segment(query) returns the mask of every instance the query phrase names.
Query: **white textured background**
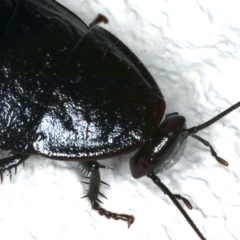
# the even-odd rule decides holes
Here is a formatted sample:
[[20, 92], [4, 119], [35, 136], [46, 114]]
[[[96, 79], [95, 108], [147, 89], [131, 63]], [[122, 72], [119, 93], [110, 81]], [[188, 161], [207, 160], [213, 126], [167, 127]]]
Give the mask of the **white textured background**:
[[[142, 60], [158, 83], [165, 97], [167, 105], [167, 113], [176, 111], [186, 116], [188, 127], [200, 124], [209, 119], [236, 102], [240, 100], [239, 86], [240, 72], [240, 8], [238, 0], [219, 1], [215, 0], [211, 1], [184, 0], [180, 1], [154, 0], [143, 1], [137, 0], [101, 0], [97, 1], [71, 0], [58, 0], [80, 16], [87, 24], [99, 13], [107, 16], [110, 22], [105, 27], [119, 38]], [[3, 183], [0, 187], [0, 240], [66, 240], [94, 239], [99, 240], [115, 240], [179, 239], [192, 240], [198, 238], [177, 209], [147, 178], [136, 180], [131, 177], [128, 158], [122, 157], [105, 161], [108, 166], [114, 167], [116, 171], [102, 170], [102, 179], [112, 185], [101, 190], [109, 199], [104, 201], [104, 207], [117, 212], [133, 214], [135, 218], [134, 224], [128, 230], [125, 222], [118, 222], [100, 217], [95, 211], [91, 211], [89, 201], [80, 198], [84, 193], [85, 186], [81, 184], [82, 179], [77, 163], [53, 161], [39, 157], [31, 157], [23, 167], [18, 167], [18, 173], [10, 183], [6, 173]], [[194, 209], [188, 212], [207, 239], [227, 240], [240, 239], [240, 155], [238, 151], [240, 144], [240, 110], [237, 110], [214, 125], [203, 131], [199, 135], [211, 142], [218, 154], [230, 162], [229, 168], [220, 166], [210, 154], [208, 149], [194, 139], [189, 138], [185, 153], [180, 162], [171, 169], [159, 175], [163, 182], [174, 192], [186, 196], [193, 204]]]

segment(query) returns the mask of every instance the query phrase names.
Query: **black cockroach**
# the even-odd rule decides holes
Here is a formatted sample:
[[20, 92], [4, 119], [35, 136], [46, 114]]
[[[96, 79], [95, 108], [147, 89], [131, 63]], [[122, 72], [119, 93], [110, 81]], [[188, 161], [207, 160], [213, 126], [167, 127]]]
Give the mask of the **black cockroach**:
[[109, 168], [100, 164], [96, 160], [119, 156], [134, 151], [138, 151], [130, 160], [130, 168], [134, 178], [148, 177], [170, 198], [200, 238], [205, 239], [188, 215], [179, 202], [180, 199], [188, 208], [192, 208], [191, 203], [185, 198], [178, 194], [173, 194], [160, 180], [156, 174], [173, 166], [179, 159], [184, 149], [187, 137], [191, 136], [210, 148], [211, 153], [219, 163], [228, 166], [227, 162], [218, 156], [212, 147], [207, 141], [196, 135], [197, 132], [209, 126], [235, 109], [240, 106], [239, 102], [205, 123], [196, 127], [186, 128], [186, 118], [176, 113], [167, 114], [164, 118], [165, 106], [164, 98], [158, 86], [148, 71], [135, 55], [118, 39], [103, 28], [96, 26], [96, 21], [89, 27], [80, 19], [72, 13], [54, 1], [50, 0], [1, 0], [0, 13], [1, 18], [0, 29], [0, 149], [11, 151], [12, 156], [7, 157], [0, 160], [0, 169], [1, 181], [4, 172], [16, 167], [31, 155], [38, 154], [55, 160], [78, 161], [88, 177], [89, 189], [85, 197], [90, 200], [92, 208], [108, 218], [119, 219], [128, 222], [128, 227], [133, 223], [134, 219], [131, 215], [114, 213], [104, 209], [99, 204], [99, 195], [104, 196], [99, 190], [101, 182], [99, 168]]

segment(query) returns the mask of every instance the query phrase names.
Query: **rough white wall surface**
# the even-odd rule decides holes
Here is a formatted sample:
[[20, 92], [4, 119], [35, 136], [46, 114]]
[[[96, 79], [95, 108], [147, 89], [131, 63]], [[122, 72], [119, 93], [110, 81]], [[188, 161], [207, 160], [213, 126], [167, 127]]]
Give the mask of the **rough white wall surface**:
[[[239, 0], [224, 1], [170, 0], [150, 0], [146, 1], [134, 0], [93, 0], [89, 1], [79, 0], [58, 0], [63, 4], [80, 16], [86, 23], [90, 23], [97, 13], [102, 13], [107, 16], [110, 22], [104, 27], [121, 39], [145, 64], [161, 88], [167, 104], [167, 113], [176, 111], [186, 116], [189, 127], [203, 123], [236, 102], [240, 100], [239, 88], [240, 70], [240, 25]], [[102, 179], [110, 184], [110, 187], [103, 186], [102, 191], [109, 199], [104, 201], [104, 208], [117, 212], [133, 214], [136, 218], [134, 223], [129, 230], [125, 222], [109, 220], [92, 211], [88, 200], [79, 198], [84, 195], [85, 187], [81, 185], [82, 178], [76, 162], [70, 163], [50, 160], [36, 156], [27, 160], [24, 168], [20, 166], [11, 183], [6, 175], [0, 189], [0, 240], [67, 240], [93, 239], [100, 240], [138, 240], [199, 239], [170, 200], [146, 178], [136, 180], [131, 177], [129, 166], [129, 159], [125, 156], [103, 162], [112, 168], [116, 171], [102, 170]], [[194, 210], [186, 210], [207, 239], [231, 240], [240, 238], [240, 155], [238, 150], [240, 146], [240, 110], [237, 110], [207, 129], [202, 131], [199, 135], [210, 142], [221, 157], [229, 161], [229, 167], [220, 166], [210, 154], [209, 150], [195, 139], [189, 138], [185, 152], [180, 162], [171, 169], [159, 175], [164, 183], [174, 192], [182, 194], [192, 202]]]

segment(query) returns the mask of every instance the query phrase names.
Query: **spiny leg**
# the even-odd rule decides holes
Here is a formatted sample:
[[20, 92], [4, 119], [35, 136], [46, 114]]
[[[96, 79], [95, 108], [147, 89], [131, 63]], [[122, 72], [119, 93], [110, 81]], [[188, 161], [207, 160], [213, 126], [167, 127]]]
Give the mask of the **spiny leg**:
[[9, 171], [10, 177], [10, 181], [12, 177], [11, 169], [14, 168], [15, 168], [15, 175], [17, 171], [17, 166], [25, 161], [29, 156], [30, 155], [17, 154], [15, 154], [12, 156], [1, 159], [0, 160], [0, 174], [1, 184], [3, 180], [3, 174], [5, 171]]
[[104, 15], [100, 14], [98, 14], [96, 18], [89, 24], [89, 28], [90, 28], [95, 25], [97, 25], [102, 22], [105, 24], [109, 23], [108, 22], [107, 16], [106, 18]]
[[108, 219], [112, 218], [116, 220], [122, 220], [127, 222], [129, 228], [131, 224], [132, 224], [134, 220], [133, 216], [125, 214], [120, 214], [111, 212], [104, 209], [98, 204], [98, 202], [102, 202], [98, 199], [98, 195], [104, 196], [99, 192], [100, 184], [105, 182], [101, 182], [99, 168], [109, 168], [102, 165], [95, 161], [82, 161], [84, 162], [80, 162], [80, 164], [86, 172], [90, 174], [89, 181], [89, 187], [87, 195], [83, 197], [88, 197], [94, 210], [98, 211], [99, 214], [108, 218]]

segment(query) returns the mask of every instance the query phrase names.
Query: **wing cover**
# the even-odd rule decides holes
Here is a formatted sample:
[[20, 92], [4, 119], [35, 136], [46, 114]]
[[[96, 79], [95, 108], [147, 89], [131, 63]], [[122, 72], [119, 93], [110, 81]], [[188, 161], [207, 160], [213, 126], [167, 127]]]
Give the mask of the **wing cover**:
[[49, 157], [61, 159], [69, 158], [70, 159], [79, 158], [95, 159], [104, 158], [133, 150], [141, 146], [154, 132], [162, 120], [165, 108], [165, 103], [162, 95], [156, 83], [143, 65], [135, 55], [120, 41], [109, 32], [99, 27], [93, 27], [88, 33], [79, 43], [69, 56], [65, 67], [60, 75], [50, 100], [49, 104], [35, 133], [34, 151]]
[[46, 108], [54, 87], [56, 80], [66, 61], [67, 57], [73, 48], [85, 34], [88, 30], [87, 26], [76, 16], [54, 1], [48, 0], [0, 0], [0, 14], [1, 18], [0, 23], [0, 147], [3, 149], [9, 149], [22, 152], [32, 145], [33, 138], [32, 133], [33, 129], [37, 127]]

